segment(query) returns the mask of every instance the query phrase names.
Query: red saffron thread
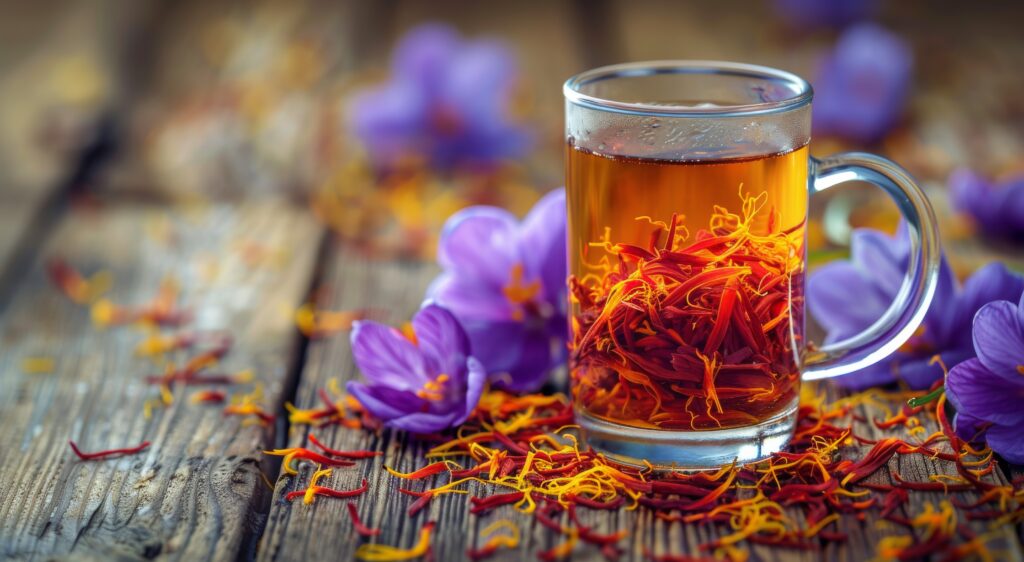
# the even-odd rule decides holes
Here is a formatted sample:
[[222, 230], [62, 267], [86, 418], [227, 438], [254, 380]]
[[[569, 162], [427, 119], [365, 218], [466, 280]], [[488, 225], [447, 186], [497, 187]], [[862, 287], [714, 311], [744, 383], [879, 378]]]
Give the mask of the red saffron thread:
[[[363, 479], [361, 487], [353, 490], [339, 490], [317, 485], [312, 487], [313, 493], [321, 496], [337, 498], [351, 498], [364, 494], [368, 489], [368, 483], [366, 479]], [[285, 497], [286, 501], [291, 501], [296, 498], [303, 497], [309, 489], [303, 489], [287, 493]]]
[[308, 437], [311, 443], [320, 449], [325, 453], [332, 456], [350, 459], [362, 459], [371, 458], [382, 455], [384, 453], [377, 451], [360, 450], [352, 451], [347, 451], [330, 448], [317, 439], [313, 433], [309, 433]]
[[151, 443], [148, 441], [143, 441], [140, 445], [133, 447], [106, 450], [89, 453], [82, 452], [78, 446], [73, 440], [69, 440], [69, 444], [75, 454], [83, 461], [94, 460], [103, 460], [114, 457], [130, 455], [138, 453], [149, 447]]
[[365, 525], [358, 516], [357, 505], [355, 502], [348, 502], [347, 508], [355, 530], [360, 535], [364, 537], [370, 537], [379, 535], [382, 531], [378, 528], [370, 528]]

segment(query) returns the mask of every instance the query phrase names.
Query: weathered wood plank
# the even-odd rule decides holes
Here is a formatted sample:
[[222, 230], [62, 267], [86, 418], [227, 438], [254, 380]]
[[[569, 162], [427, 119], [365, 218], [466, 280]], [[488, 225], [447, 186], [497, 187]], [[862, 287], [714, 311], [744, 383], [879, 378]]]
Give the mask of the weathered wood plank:
[[[70, 190], [81, 186], [110, 145], [110, 109], [120, 100], [131, 77], [125, 55], [137, 52], [148, 26], [152, 3], [139, 2], [109, 10], [111, 3], [104, 0], [87, 0], [79, 2], [61, 1], [23, 5], [7, 11], [0, 25], [0, 120], [5, 124], [0, 133], [0, 308], [13, 282], [18, 279], [33, 247], [48, 233], [51, 220], [59, 215], [55, 209]], [[105, 12], [108, 17], [98, 18], [95, 14]]]
[[[181, 288], [181, 303], [193, 311], [192, 329], [230, 331], [236, 343], [218, 368], [230, 372], [250, 368], [264, 389], [264, 404], [273, 412], [291, 386], [290, 372], [298, 341], [291, 314], [307, 293], [323, 229], [303, 211], [275, 202], [170, 210], [127, 204], [70, 212], [41, 252], [0, 323], [4, 352], [0, 358], [0, 451], [0, 557], [19, 559], [56, 556], [135, 559], [230, 559], [251, 554], [263, 524], [268, 494], [260, 468], [277, 469], [258, 453], [273, 442], [275, 428], [256, 426], [238, 417], [223, 417], [220, 407], [189, 403], [194, 387], [173, 386], [174, 404], [155, 409], [151, 418], [143, 416], [144, 403], [158, 394], [142, 377], [160, 373], [162, 367], [134, 350], [146, 334], [128, 326], [100, 330], [92, 325], [89, 309], [72, 303], [48, 282], [43, 261], [56, 254], [88, 272], [103, 268], [114, 272], [112, 301], [127, 304], [146, 303], [164, 278], [176, 278]], [[130, 446], [149, 439], [153, 446], [139, 455], [98, 462], [80, 462], [67, 447], [72, 438], [86, 450]], [[28, 357], [50, 357], [55, 362], [51, 373], [26, 373], [22, 363]], [[249, 392], [254, 384], [231, 386], [231, 392]], [[170, 356], [180, 365], [185, 355]]]

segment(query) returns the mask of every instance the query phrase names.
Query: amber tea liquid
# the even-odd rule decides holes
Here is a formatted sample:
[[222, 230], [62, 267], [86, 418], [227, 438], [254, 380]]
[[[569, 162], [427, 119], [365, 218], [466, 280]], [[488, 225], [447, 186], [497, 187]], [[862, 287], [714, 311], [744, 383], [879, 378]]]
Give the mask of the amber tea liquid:
[[803, 345], [804, 245], [808, 198], [808, 156], [806, 146], [785, 153], [738, 159], [679, 161], [605, 156], [570, 146], [567, 151], [572, 348], [570, 364], [574, 402], [583, 413], [615, 423], [650, 429], [704, 430], [754, 425], [794, 407], [800, 378], [797, 352]]

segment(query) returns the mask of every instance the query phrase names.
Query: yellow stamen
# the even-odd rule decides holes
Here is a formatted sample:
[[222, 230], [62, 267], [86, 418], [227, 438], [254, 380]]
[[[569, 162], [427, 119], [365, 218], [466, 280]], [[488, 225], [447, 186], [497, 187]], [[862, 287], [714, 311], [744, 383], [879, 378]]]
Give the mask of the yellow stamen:
[[[524, 283], [524, 266], [520, 263], [516, 263], [512, 268], [510, 275], [511, 278], [509, 282], [503, 289], [504, 294], [510, 303], [514, 305], [522, 305], [532, 301], [537, 296], [540, 291], [540, 282], [536, 280], [529, 283]], [[513, 319], [518, 320], [522, 320], [524, 315], [521, 308], [516, 308], [513, 312]]]
[[405, 322], [401, 327], [400, 331], [409, 341], [418, 346], [418, 339], [413, 328], [412, 324], [409, 322]]
[[443, 391], [445, 383], [451, 378], [446, 374], [440, 374], [434, 379], [427, 381], [421, 390], [417, 391], [417, 396], [423, 399], [434, 401], [442, 400], [444, 397]]

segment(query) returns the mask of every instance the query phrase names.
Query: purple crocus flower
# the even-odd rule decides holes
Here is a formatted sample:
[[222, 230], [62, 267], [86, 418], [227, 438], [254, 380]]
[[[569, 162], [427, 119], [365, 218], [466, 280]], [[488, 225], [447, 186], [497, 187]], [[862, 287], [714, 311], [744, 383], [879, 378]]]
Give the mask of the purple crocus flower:
[[427, 24], [410, 30], [398, 45], [392, 60], [392, 77], [387, 83], [358, 92], [348, 106], [349, 121], [355, 133], [364, 144], [375, 164], [386, 169], [410, 158], [424, 158], [434, 167], [447, 168], [458, 164], [488, 165], [502, 159], [521, 156], [529, 146], [529, 137], [525, 129], [513, 123], [509, 114], [509, 103], [516, 76], [515, 60], [509, 50], [497, 42], [485, 40], [466, 41], [449, 27], [437, 24]]
[[[1024, 289], [1024, 278], [1009, 271], [1001, 263], [992, 263], [975, 272], [960, 289], [944, 255], [941, 261], [937, 289], [931, 306], [918, 332], [888, 360], [836, 379], [840, 385], [851, 388], [864, 388], [902, 380], [913, 389], [924, 389], [942, 377], [941, 366], [929, 364], [935, 355], [940, 355], [948, 367], [974, 356], [970, 333], [971, 320], [982, 306], [992, 301], [1017, 297]], [[809, 277], [807, 295], [810, 311], [827, 332], [826, 343], [844, 340], [865, 329], [882, 316], [897, 294], [908, 266], [911, 247], [903, 224], [894, 238], [874, 229], [856, 229], [851, 240], [851, 260], [838, 260], [820, 268]]]
[[854, 22], [863, 20], [870, 16], [876, 11], [879, 2], [875, 0], [774, 0], [773, 4], [777, 13], [787, 21], [791, 26], [800, 28], [811, 27], [828, 27], [839, 28]]
[[486, 374], [480, 362], [470, 355], [470, 345], [465, 332], [452, 314], [440, 306], [428, 304], [415, 314], [411, 323], [413, 335], [409, 336], [394, 328], [371, 321], [361, 321], [354, 324], [351, 338], [353, 357], [369, 384], [350, 380], [346, 389], [372, 414], [388, 426], [416, 433], [437, 432], [457, 425], [466, 420], [478, 402], [486, 381]]
[[812, 122], [815, 134], [834, 135], [861, 142], [872, 142], [878, 140], [899, 121], [908, 96], [913, 63], [911, 50], [899, 37], [874, 24], [859, 24], [850, 28], [841, 35], [833, 51], [820, 62], [817, 76], [813, 83], [815, 91]]
[[438, 260], [444, 271], [431, 285], [427, 296], [453, 312], [468, 333], [474, 355], [483, 363], [494, 386], [514, 391], [532, 391], [542, 384], [553, 367], [564, 360], [567, 335], [567, 261], [566, 207], [564, 190], [560, 189], [543, 196], [521, 223], [506, 210], [484, 206], [467, 208], [453, 215], [446, 223], [439, 242]]
[[968, 441], [986, 441], [993, 451], [1014, 464], [1024, 464], [1024, 377], [1024, 293], [1016, 304], [1005, 300], [988, 303], [978, 311], [973, 323], [973, 343], [977, 356], [952, 368], [947, 376], [946, 392], [949, 402], [958, 410], [953, 424], [958, 436]]
[[1020, 242], [1024, 242], [1024, 175], [1017, 175], [997, 185], [988, 179], [964, 168], [955, 171], [948, 180], [951, 198], [956, 209], [969, 215], [980, 231], [989, 237]]

